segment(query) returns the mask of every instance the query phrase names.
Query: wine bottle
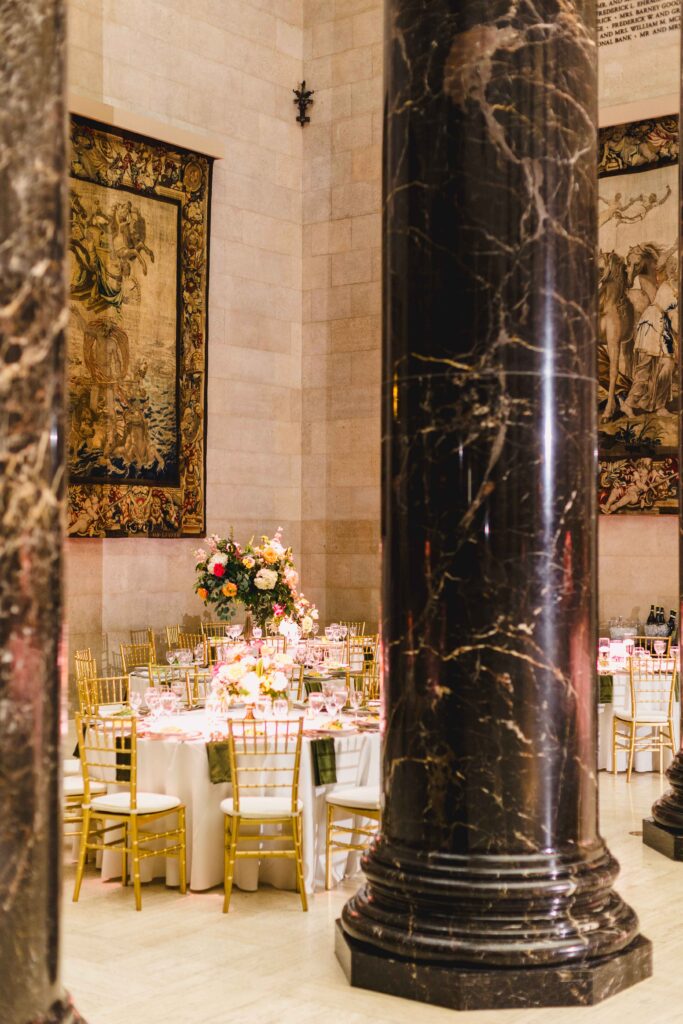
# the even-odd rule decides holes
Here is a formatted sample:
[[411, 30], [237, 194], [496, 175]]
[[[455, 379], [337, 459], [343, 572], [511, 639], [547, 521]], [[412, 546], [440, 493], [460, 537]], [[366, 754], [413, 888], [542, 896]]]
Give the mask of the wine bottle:
[[664, 615], [663, 606], [658, 607], [657, 620], [657, 625], [665, 625], [665, 620]]
[[646, 623], [648, 625], [654, 625], [656, 621], [655, 613], [654, 608], [655, 608], [654, 604], [651, 604], [650, 611]]
[[669, 618], [668, 623], [669, 636], [674, 637], [676, 632], [676, 613], [671, 609]]

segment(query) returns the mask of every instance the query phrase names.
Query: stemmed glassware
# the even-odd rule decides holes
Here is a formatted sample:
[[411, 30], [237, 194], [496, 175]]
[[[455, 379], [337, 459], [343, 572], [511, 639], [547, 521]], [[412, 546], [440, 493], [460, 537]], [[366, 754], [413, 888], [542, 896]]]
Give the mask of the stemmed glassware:
[[150, 714], [150, 720], [156, 720], [159, 715], [160, 706], [159, 702], [160, 694], [159, 690], [155, 687], [150, 687], [146, 689], [144, 696], [145, 703], [149, 710]]
[[332, 702], [335, 709], [335, 713], [334, 717], [337, 718], [341, 710], [346, 704], [348, 695], [348, 691], [345, 687], [341, 688], [337, 687], [334, 691], [332, 697]]
[[273, 701], [272, 708], [274, 718], [279, 719], [285, 719], [288, 715], [288, 701], [283, 698], [278, 698]]
[[319, 692], [313, 692], [309, 694], [308, 701], [309, 707], [312, 717], [318, 717], [322, 710], [325, 700], [324, 695]]
[[354, 711], [354, 722], [358, 722], [358, 715], [357, 713], [361, 706], [363, 701], [363, 690], [354, 688], [349, 691], [348, 699], [351, 706]]
[[142, 695], [139, 691], [131, 690], [129, 694], [129, 704], [134, 715], [138, 715], [143, 699]]
[[662, 640], [655, 640], [653, 644], [654, 653], [658, 656], [664, 655], [667, 646], [666, 641]]

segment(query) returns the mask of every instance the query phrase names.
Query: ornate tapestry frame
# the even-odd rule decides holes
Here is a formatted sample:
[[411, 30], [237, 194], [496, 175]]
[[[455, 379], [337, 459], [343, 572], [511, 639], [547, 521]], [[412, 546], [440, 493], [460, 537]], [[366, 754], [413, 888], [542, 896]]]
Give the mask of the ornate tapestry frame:
[[[120, 191], [122, 200], [134, 200], [136, 195], [174, 204], [179, 208], [175, 322], [177, 326], [175, 419], [177, 468], [174, 479], [161, 483], [143, 479], [112, 478], [110, 482], [70, 482], [68, 490], [67, 531], [68, 537], [204, 537], [206, 512], [206, 375], [207, 367], [210, 210], [213, 158], [73, 115], [71, 119], [71, 178]], [[109, 326], [109, 332], [113, 337], [116, 327]], [[129, 250], [134, 262], [137, 255]]]

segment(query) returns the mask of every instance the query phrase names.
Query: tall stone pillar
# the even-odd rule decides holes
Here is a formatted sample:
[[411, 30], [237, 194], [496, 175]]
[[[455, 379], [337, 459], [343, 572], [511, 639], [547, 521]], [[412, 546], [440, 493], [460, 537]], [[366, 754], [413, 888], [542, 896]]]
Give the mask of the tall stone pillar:
[[58, 653], [61, 632], [64, 356], [64, 331], [66, 320], [64, 256], [66, 149], [64, 90], [65, 0], [0, 0], [2, 37], [0, 135], [0, 685], [0, 962], [2, 969], [0, 1016], [4, 1024], [54, 1024], [79, 1020], [60, 984], [60, 945], [59, 922], [61, 863], [59, 740], [60, 680]]
[[[643, 843], [674, 860], [683, 861], [683, 747], [677, 753], [666, 773], [671, 784], [670, 790], [652, 806], [652, 817], [643, 821]], [[679, 508], [679, 640], [683, 651], [683, 625], [680, 618], [683, 613], [683, 515]], [[683, 248], [683, 160], [679, 157], [679, 297], [681, 293], [680, 283], [683, 278], [681, 270], [681, 254]], [[679, 408], [679, 466], [683, 473], [683, 418]], [[683, 383], [683, 359], [679, 358], [679, 388]], [[683, 52], [681, 62], [681, 96], [683, 99]], [[683, 699], [681, 705], [681, 736], [683, 740]], [[679, 312], [679, 325], [681, 320]], [[683, 37], [683, 25], [681, 31]]]
[[337, 954], [353, 984], [461, 1009], [590, 1004], [650, 975], [650, 943], [639, 936], [636, 916], [612, 888], [618, 869], [598, 831], [595, 572], [597, 203], [595, 0], [540, 0], [533, 4], [491, 0], [386, 0], [383, 563], [384, 741], [382, 830], [363, 863], [368, 883], [346, 904], [338, 927]]

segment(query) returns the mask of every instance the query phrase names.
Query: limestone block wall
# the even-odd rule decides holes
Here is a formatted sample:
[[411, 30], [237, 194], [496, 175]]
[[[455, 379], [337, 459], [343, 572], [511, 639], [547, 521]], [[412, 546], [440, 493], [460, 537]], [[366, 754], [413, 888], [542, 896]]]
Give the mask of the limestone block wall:
[[[212, 206], [207, 465], [207, 532], [233, 530], [241, 539], [282, 526], [287, 540], [301, 550], [302, 202], [302, 131], [296, 122], [291, 90], [301, 78], [303, 46], [302, 0], [173, 0], [71, 0], [69, 24], [70, 89], [75, 93], [185, 129], [222, 138], [226, 157], [216, 163]], [[90, 539], [67, 541], [67, 615], [71, 649], [88, 644], [100, 652], [104, 633], [114, 648], [130, 627], [151, 625], [160, 631], [165, 624], [199, 617], [203, 608], [192, 592], [194, 540]]]
[[302, 552], [305, 577], [313, 580], [312, 593], [326, 618], [365, 618], [373, 627], [378, 618], [379, 590], [381, 204], [382, 60], [382, 2], [372, 0], [306, 0], [304, 24], [304, 72], [307, 81], [316, 91], [311, 125], [304, 132], [303, 187], [303, 251]]

